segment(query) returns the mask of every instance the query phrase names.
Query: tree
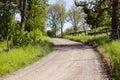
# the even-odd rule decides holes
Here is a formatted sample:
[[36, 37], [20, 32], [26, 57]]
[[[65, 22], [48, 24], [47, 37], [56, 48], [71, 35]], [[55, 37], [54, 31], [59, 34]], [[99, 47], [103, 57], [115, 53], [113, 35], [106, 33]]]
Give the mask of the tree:
[[29, 32], [34, 30], [35, 28], [39, 28], [43, 33], [44, 31], [45, 27], [44, 29], [45, 23], [45, 22], [47, 14], [47, 10], [46, 9], [48, 5], [47, 0], [29, 0], [28, 2], [27, 11], [27, 15], [26, 19], [28, 19], [26, 21], [25, 30]]
[[56, 5], [59, 5], [58, 9], [59, 7], [58, 11], [59, 9], [58, 14], [59, 18], [58, 16], [59, 19], [61, 31], [61, 37], [63, 37], [63, 27], [66, 20], [67, 16], [65, 8], [65, 1], [61, 0], [63, 1], [59, 0], [59, 2], [57, 3], [60, 3]]
[[70, 27], [66, 29], [64, 33], [64, 34], [68, 35], [66, 34], [69, 34], [74, 31], [72, 28], [73, 27]]
[[111, 37], [112, 39], [116, 39], [119, 38], [119, 30], [116, 29], [119, 29], [118, 24], [118, 10], [119, 6], [118, 8], [119, 1], [117, 0], [113, 0], [112, 3], [112, 32]]
[[16, 13], [16, 7], [15, 9], [16, 6], [14, 2], [16, 1], [12, 0], [3, 0], [1, 1], [0, 2], [0, 10], [1, 8], [0, 13], [0, 39], [4, 41], [5, 39], [7, 42], [7, 47], [9, 50], [9, 42], [11, 39], [13, 30], [15, 26], [16, 22], [14, 19], [15, 11]]
[[82, 18], [82, 13], [81, 9], [74, 6], [72, 6], [70, 10], [68, 12], [68, 21], [71, 22], [72, 26], [73, 25], [74, 32], [77, 32], [78, 28], [79, 24], [80, 25]]
[[57, 35], [57, 33], [60, 27], [59, 26], [59, 19], [60, 21], [59, 17], [60, 11], [59, 13], [60, 6], [58, 4], [54, 4], [52, 5], [51, 5], [48, 11], [48, 23], [51, 27], [54, 34], [54, 37], [58, 36]]
[[[86, 1], [76, 2], [76, 0], [75, 1], [76, 6], [78, 6], [82, 7], [85, 14], [87, 14], [86, 18], [85, 16], [86, 22], [90, 25], [92, 25], [92, 28], [96, 28], [100, 26], [102, 20], [107, 18], [110, 19], [110, 17], [105, 15], [111, 14], [109, 13], [109, 9], [111, 8], [111, 2], [107, 0], [97, 0], [85, 2]], [[103, 17], [104, 15], [104, 19]]]
[[20, 0], [20, 5], [21, 17], [21, 24], [20, 22], [21, 26], [20, 24], [21, 28], [21, 32], [22, 30], [24, 33], [25, 28], [26, 16], [27, 3], [27, 0]]
[[[29, 43], [32, 44], [34, 40], [35, 43], [40, 41], [41, 39], [42, 34], [43, 36], [45, 26], [45, 22], [47, 14], [47, 10], [46, 9], [48, 4], [47, 2], [49, 1], [45, 0], [1, 0], [0, 3], [0, 40], [5, 40], [7, 41], [7, 45], [9, 48], [8, 42], [11, 45], [15, 46], [28, 45]], [[16, 14], [21, 14], [21, 21], [19, 22], [18, 20], [18, 23], [15, 19]]]

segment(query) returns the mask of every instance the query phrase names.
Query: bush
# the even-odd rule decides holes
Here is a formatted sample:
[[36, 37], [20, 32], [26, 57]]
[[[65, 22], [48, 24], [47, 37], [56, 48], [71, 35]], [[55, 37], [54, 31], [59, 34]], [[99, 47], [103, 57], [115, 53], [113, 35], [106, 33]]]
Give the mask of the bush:
[[18, 31], [13, 35], [12, 40], [12, 44], [15, 46], [26, 46], [30, 44], [40, 43], [39, 42], [41, 41], [42, 37], [42, 32], [40, 30], [36, 29], [35, 31], [27, 32], [26, 32], [23, 34], [22, 35], [20, 31]]
[[53, 33], [50, 29], [49, 31], [48, 29], [47, 34], [49, 37], [54, 37], [54, 31]]

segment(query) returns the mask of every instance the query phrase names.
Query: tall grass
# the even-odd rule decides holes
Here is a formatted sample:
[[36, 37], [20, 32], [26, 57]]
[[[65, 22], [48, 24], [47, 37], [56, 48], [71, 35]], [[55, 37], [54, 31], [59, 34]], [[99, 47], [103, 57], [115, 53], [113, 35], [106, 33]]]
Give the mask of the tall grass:
[[115, 77], [116, 80], [120, 80], [120, 41], [114, 41], [110, 43], [105, 45], [104, 47], [107, 53], [109, 53], [110, 56], [114, 65], [112, 72], [113, 71], [112, 73], [114, 74], [111, 76]]
[[33, 63], [34, 62], [42, 58], [47, 55], [51, 50], [52, 52], [52, 43], [46, 40], [49, 40], [45, 38], [43, 41], [40, 41], [42, 42], [34, 45], [29, 45], [25, 47], [23, 47], [15, 48], [11, 50], [8, 52], [4, 52], [0, 53], [0, 76], [2, 76], [17, 70], [26, 66]]
[[2, 41], [1, 43], [0, 41], [0, 53], [5, 47], [6, 49], [7, 45], [6, 41]]
[[106, 44], [106, 43], [110, 41], [109, 37], [105, 34], [93, 36], [82, 34], [78, 35], [70, 35], [64, 36], [64, 38], [76, 41], [88, 44], [94, 47], [95, 47]]

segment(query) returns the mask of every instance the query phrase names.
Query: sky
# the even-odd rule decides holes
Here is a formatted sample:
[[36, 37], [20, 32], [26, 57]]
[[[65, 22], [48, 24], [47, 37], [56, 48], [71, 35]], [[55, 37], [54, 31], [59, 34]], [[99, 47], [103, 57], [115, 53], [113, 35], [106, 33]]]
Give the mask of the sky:
[[[74, 4], [74, 0], [65, 0], [66, 2], [66, 10], [70, 9], [70, 7]], [[50, 5], [51, 4], [54, 4], [57, 0], [49, 0]], [[61, 1], [62, 1], [63, 0], [61, 0]]]

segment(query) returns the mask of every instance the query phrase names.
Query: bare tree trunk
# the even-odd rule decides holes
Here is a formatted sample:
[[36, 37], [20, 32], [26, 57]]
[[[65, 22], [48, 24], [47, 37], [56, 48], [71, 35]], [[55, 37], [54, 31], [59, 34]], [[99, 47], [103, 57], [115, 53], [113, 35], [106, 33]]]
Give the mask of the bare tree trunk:
[[114, 39], [118, 39], [118, 33], [117, 35], [118, 31], [117, 33], [118, 29], [117, 31], [118, 27], [118, 3], [119, 5], [118, 0], [113, 0], [112, 9], [112, 29], [111, 38]]
[[57, 27], [54, 21], [53, 26], [54, 37], [58, 36], [57, 35]]
[[55, 37], [57, 37], [57, 26], [55, 24]]
[[87, 34], [87, 32], [85, 27], [85, 23], [83, 23], [83, 29], [85, 33], [86, 36]]
[[78, 32], [77, 31], [77, 26], [75, 24], [74, 29], [74, 33]]
[[7, 50], [9, 51], [10, 50], [9, 41], [9, 36], [7, 34]]
[[21, 12], [21, 22], [20, 27], [21, 25], [21, 31], [24, 31], [25, 29], [26, 16], [26, 12], [27, 4], [27, 0], [21, 0], [20, 4]]
[[61, 37], [63, 37], [63, 23], [61, 23]]

